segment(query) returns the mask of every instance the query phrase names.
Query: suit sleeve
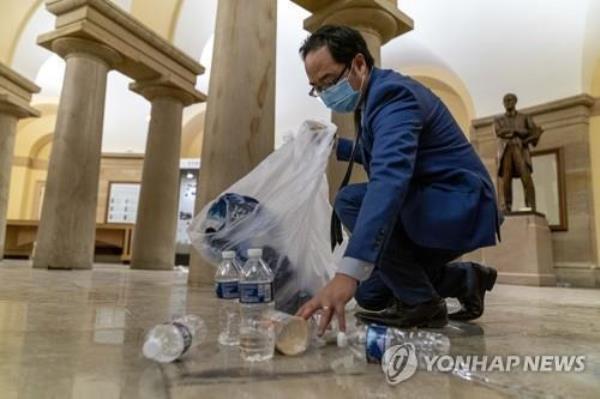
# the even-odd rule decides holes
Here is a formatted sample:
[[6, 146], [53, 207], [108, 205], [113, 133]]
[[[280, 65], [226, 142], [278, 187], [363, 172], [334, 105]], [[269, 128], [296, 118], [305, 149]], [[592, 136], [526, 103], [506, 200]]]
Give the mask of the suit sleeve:
[[371, 274], [374, 268], [374, 264], [357, 259], [349, 257], [343, 257], [340, 262], [338, 266], [337, 273], [345, 274], [359, 281], [363, 281], [367, 279]]
[[[336, 156], [339, 161], [349, 161], [352, 154], [353, 145], [353, 141], [348, 139], [339, 137], [337, 140], [336, 151]], [[362, 159], [361, 150], [358, 148], [353, 161], [359, 164], [362, 164]], [[358, 146], [360, 147], [360, 141]]]
[[367, 122], [373, 134], [374, 141], [370, 166], [370, 178], [358, 217], [346, 251], [345, 256], [375, 264], [387, 239], [398, 218], [407, 193], [414, 169], [419, 138], [423, 125], [422, 111], [416, 98], [409, 90], [396, 86], [371, 94], [376, 96], [373, 100], [373, 104], [377, 104]]

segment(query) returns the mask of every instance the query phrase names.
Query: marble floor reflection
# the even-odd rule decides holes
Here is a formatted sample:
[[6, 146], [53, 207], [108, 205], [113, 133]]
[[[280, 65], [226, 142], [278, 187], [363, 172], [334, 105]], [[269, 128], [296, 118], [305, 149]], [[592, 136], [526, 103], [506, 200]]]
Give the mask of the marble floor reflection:
[[[475, 374], [469, 378], [450, 373], [418, 371], [412, 378], [396, 386], [387, 386], [379, 367], [355, 362], [346, 350], [330, 347], [311, 351], [300, 357], [289, 358], [277, 356], [273, 361], [254, 365], [243, 364], [235, 350], [225, 350], [216, 344], [215, 305], [211, 288], [191, 288], [186, 285], [187, 273], [182, 269], [171, 272], [132, 271], [121, 265], [97, 265], [93, 271], [48, 271], [31, 269], [27, 262], [5, 260], [0, 266], [0, 398], [150, 398], [328, 398], [364, 398], [565, 397], [600, 397], [600, 290], [498, 286], [488, 297], [486, 314], [476, 323], [453, 323], [442, 331], [450, 337], [454, 354], [521, 355], [565, 354], [586, 356], [584, 373], [487, 372]], [[194, 313], [204, 317], [209, 327], [208, 341], [193, 350], [185, 360], [162, 367], [141, 357], [140, 348], [145, 331], [153, 325], [186, 313]]]

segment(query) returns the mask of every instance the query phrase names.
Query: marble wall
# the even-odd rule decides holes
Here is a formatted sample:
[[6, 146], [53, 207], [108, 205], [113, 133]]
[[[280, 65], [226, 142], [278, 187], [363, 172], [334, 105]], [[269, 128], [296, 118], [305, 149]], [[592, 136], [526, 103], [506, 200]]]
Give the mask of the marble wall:
[[[100, 170], [100, 175], [98, 191], [98, 200], [96, 212], [96, 223], [105, 223], [106, 219], [106, 207], [108, 198], [109, 182], [141, 182], [143, 159], [143, 154], [108, 154], [102, 154]], [[29, 200], [20, 202], [17, 214], [23, 216], [17, 217], [9, 214], [9, 219], [39, 220], [40, 216], [41, 200], [43, 189], [40, 188], [45, 185], [47, 174], [48, 164], [47, 158], [28, 163], [28, 172], [26, 181], [19, 182], [22, 190], [26, 191], [24, 197]], [[18, 163], [23, 160], [17, 159]]]

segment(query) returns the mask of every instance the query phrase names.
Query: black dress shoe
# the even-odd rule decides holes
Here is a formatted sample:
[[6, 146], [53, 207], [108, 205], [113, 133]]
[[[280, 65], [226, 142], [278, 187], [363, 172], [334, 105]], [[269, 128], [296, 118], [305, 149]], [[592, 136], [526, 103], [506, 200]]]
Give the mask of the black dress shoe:
[[467, 321], [479, 318], [484, 313], [484, 300], [486, 291], [491, 291], [496, 281], [497, 273], [495, 269], [475, 263], [473, 263], [471, 268], [467, 271], [468, 293], [464, 296], [458, 298], [462, 306], [461, 310], [457, 312], [449, 314], [448, 318], [452, 320]]
[[354, 316], [363, 323], [373, 323], [402, 328], [420, 327], [437, 328], [441, 328], [447, 325], [448, 319], [446, 304], [445, 300], [440, 299], [412, 306], [407, 305], [395, 300], [393, 304], [384, 310], [378, 311], [359, 311]]

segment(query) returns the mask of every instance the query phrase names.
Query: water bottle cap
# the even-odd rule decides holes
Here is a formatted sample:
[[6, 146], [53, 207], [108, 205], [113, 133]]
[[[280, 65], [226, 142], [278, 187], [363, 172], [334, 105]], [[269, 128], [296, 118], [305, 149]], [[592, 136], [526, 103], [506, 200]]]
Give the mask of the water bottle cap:
[[143, 349], [143, 353], [146, 358], [151, 359], [155, 359], [159, 354], [161, 349], [161, 345], [159, 340], [153, 338], [149, 338], [144, 344]]
[[225, 259], [234, 259], [236, 256], [236, 252], [234, 251], [223, 251], [222, 254], [222, 258]]
[[343, 332], [339, 331], [337, 335], [337, 346], [340, 348], [344, 348], [348, 346], [348, 339], [347, 335]]
[[264, 251], [260, 248], [250, 248], [252, 249], [248, 249], [248, 256], [251, 257], [258, 257], [262, 256], [263, 252]]

